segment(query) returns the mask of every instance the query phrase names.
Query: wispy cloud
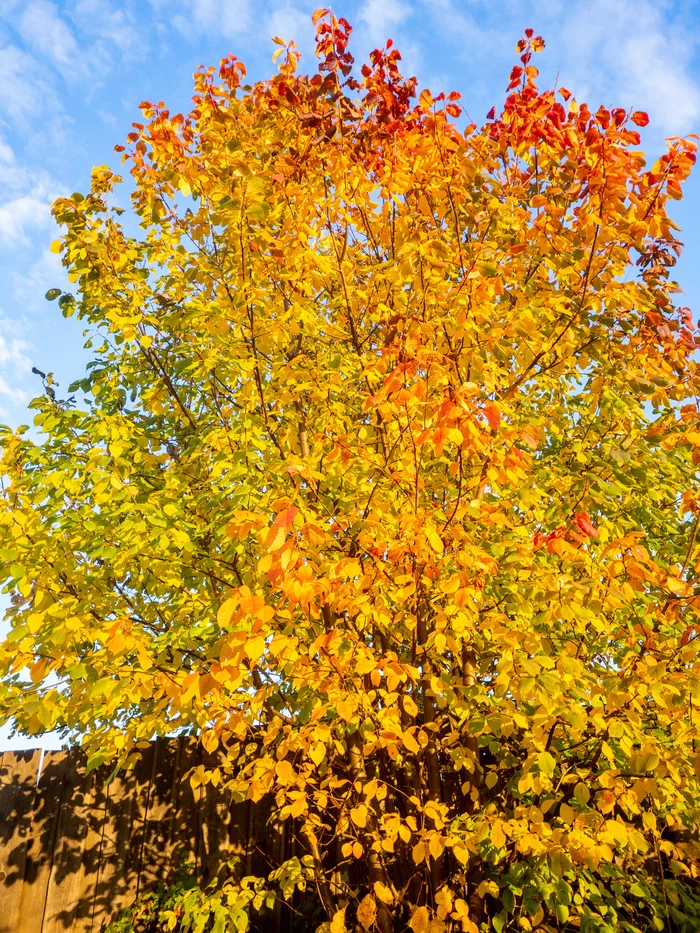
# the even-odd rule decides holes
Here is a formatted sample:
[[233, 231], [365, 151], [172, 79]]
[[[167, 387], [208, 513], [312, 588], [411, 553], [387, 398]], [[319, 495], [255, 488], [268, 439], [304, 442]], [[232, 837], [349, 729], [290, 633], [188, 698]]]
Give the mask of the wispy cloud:
[[0, 206], [0, 244], [11, 247], [30, 244], [30, 234], [43, 227], [47, 227], [50, 220], [49, 211], [50, 199], [45, 199], [33, 194], [28, 194], [13, 199]]
[[51, 84], [40, 74], [41, 68], [30, 54], [14, 45], [10, 44], [0, 49], [0, 114], [4, 114], [14, 127], [21, 130], [29, 128], [34, 117], [41, 113], [52, 103], [59, 105]]
[[575, 77], [600, 95], [610, 96], [620, 106], [635, 106], [648, 111], [654, 124], [667, 134], [684, 133], [700, 128], [700, 88], [690, 69], [699, 38], [675, 15], [683, 7], [647, 0], [593, 0], [565, 16], [559, 40], [569, 51], [568, 66]]
[[[193, 37], [199, 33], [215, 31], [217, 35], [227, 38], [238, 36], [247, 32], [253, 21], [253, 7], [250, 0], [229, 0], [225, 3], [220, 0], [191, 0], [177, 4], [181, 10], [171, 18], [173, 25], [186, 37]], [[166, 4], [164, 11], [171, 17], [170, 8]]]
[[104, 54], [105, 46], [113, 46], [119, 53], [121, 57], [130, 60], [143, 54], [148, 48], [147, 32], [139, 22], [137, 15], [126, 3], [112, 3], [107, 0], [74, 0], [68, 6], [68, 15], [81, 34], [87, 38], [97, 37], [103, 41], [96, 49], [93, 45], [91, 59], [95, 57], [95, 52]]
[[7, 402], [13, 405], [23, 405], [29, 397], [28, 393], [17, 384], [24, 379], [31, 369], [31, 365], [28, 354], [30, 350], [30, 345], [21, 333], [22, 327], [17, 321], [11, 320], [0, 313], [0, 396]]
[[419, 22], [423, 22], [423, 15], [419, 10], [417, 15], [414, 6], [404, 0], [364, 0], [357, 12], [358, 42], [355, 48], [355, 54], [367, 55], [372, 49], [384, 47], [388, 39], [392, 39], [402, 56], [401, 72], [408, 77], [416, 75], [425, 81], [424, 68], [424, 49], [421, 42], [415, 35], [414, 28]]
[[46, 311], [47, 305], [45, 294], [50, 288], [65, 287], [67, 283], [66, 272], [61, 263], [60, 257], [52, 252], [47, 248], [34, 260], [28, 268], [23, 269], [22, 274], [12, 276], [12, 299], [16, 306], [22, 308], [25, 332], [37, 320], [37, 316]]
[[19, 9], [14, 20], [17, 31], [29, 48], [45, 63], [50, 63], [60, 71], [64, 78], [72, 79], [84, 69], [80, 47], [69, 25], [61, 17], [55, 5], [47, 0], [32, 0]]
[[0, 137], [0, 244], [7, 249], [28, 245], [31, 241], [31, 235], [39, 230], [49, 228], [53, 222], [50, 213], [50, 204], [60, 191], [60, 186], [46, 171], [33, 169], [18, 159], [10, 145]]
[[314, 67], [312, 63], [315, 49], [314, 40], [314, 31], [311, 21], [311, 17], [308, 11], [303, 11], [290, 3], [285, 2], [270, 11], [261, 30], [265, 37], [279, 36], [286, 41], [294, 41], [305, 58], [302, 70], [310, 69]]
[[364, 26], [370, 40], [376, 46], [382, 46], [395, 30], [407, 21], [412, 13], [412, 7], [401, 0], [365, 0], [358, 12], [358, 22]]
[[561, 83], [595, 107], [600, 103], [648, 110], [653, 128], [663, 134], [684, 134], [700, 128], [700, 89], [693, 60], [700, 45], [698, 30], [688, 29], [687, 4], [681, 0], [589, 0], [585, 3], [573, 3], [560, 0], [512, 0], [502, 6], [482, 0], [421, 0], [420, 18], [432, 38], [451, 45], [451, 55], [458, 54], [469, 70], [469, 77], [478, 90], [488, 87], [493, 95], [494, 68], [505, 69], [515, 61], [514, 42], [528, 25], [545, 36], [549, 49], [536, 64], [549, 73], [555, 61]]

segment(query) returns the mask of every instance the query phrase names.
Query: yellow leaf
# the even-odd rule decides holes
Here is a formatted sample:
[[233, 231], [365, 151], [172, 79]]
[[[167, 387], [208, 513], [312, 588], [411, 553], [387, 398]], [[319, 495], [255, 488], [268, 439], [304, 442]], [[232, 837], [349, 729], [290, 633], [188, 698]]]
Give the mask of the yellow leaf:
[[553, 774], [556, 766], [556, 762], [550, 753], [545, 750], [538, 755], [538, 762], [541, 773], [545, 774], [547, 777], [551, 777]]
[[501, 821], [497, 821], [492, 824], [490, 835], [490, 839], [493, 845], [498, 849], [502, 848], [505, 843], [505, 835], [503, 831]]
[[388, 886], [384, 885], [381, 881], [375, 881], [373, 887], [375, 893], [380, 900], [387, 905], [391, 905], [393, 902], [393, 896], [391, 891]]
[[335, 913], [330, 923], [329, 929], [329, 933], [347, 933], [347, 929], [345, 923], [345, 912], [346, 908], [343, 908]]
[[353, 717], [356, 708], [356, 704], [353, 698], [348, 697], [340, 701], [336, 705], [336, 711], [345, 721], [349, 722]]
[[431, 836], [429, 844], [429, 850], [430, 854], [434, 860], [439, 859], [444, 850], [444, 844], [441, 838], [437, 833]]
[[409, 926], [414, 933], [424, 933], [428, 929], [429, 921], [429, 915], [427, 907], [423, 906], [419, 906], [414, 912], [409, 922]]
[[375, 899], [371, 894], [367, 894], [360, 902], [357, 909], [357, 919], [364, 929], [369, 930], [374, 924], [376, 919], [377, 911]]
[[61, 249], [62, 241], [58, 239], [51, 242], [50, 247], [50, 252], [56, 254], [60, 253]]
[[423, 842], [419, 842], [413, 847], [412, 852], [412, 857], [415, 864], [419, 865], [426, 860], [426, 850]]
[[309, 750], [309, 756], [317, 767], [322, 762], [325, 756], [325, 746], [320, 743], [313, 743]]
[[670, 575], [667, 579], [667, 589], [675, 595], [685, 595], [692, 589], [684, 581], [679, 578]]
[[217, 614], [217, 623], [222, 628], [227, 628], [231, 621], [231, 618], [237, 607], [237, 600], [233, 598], [228, 598], [220, 607]]
[[244, 646], [244, 651], [247, 657], [252, 661], [257, 661], [263, 654], [265, 650], [266, 642], [264, 637], [259, 635], [247, 641]]
[[572, 823], [577, 815], [576, 811], [572, 807], [567, 804], [561, 804], [559, 811], [559, 817], [567, 823]]
[[189, 184], [185, 179], [181, 178], [178, 185], [179, 189], [183, 194], [183, 195], [187, 197], [191, 195], [191, 188]]
[[360, 828], [365, 828], [367, 821], [367, 808], [363, 803], [350, 810], [350, 815], [354, 824]]
[[401, 737], [404, 746], [410, 753], [416, 754], [420, 751], [420, 747], [414, 736], [408, 730], [403, 732]]
[[442, 540], [437, 532], [431, 532], [428, 536], [428, 541], [433, 549], [437, 553], [442, 554], [444, 550], [444, 546]]
[[269, 554], [280, 549], [284, 545], [286, 538], [284, 526], [274, 526], [269, 529], [266, 539], [265, 546]]
[[295, 782], [296, 776], [294, 769], [290, 762], [286, 760], [277, 761], [275, 768], [275, 772], [280, 783], [285, 784], [289, 784]]

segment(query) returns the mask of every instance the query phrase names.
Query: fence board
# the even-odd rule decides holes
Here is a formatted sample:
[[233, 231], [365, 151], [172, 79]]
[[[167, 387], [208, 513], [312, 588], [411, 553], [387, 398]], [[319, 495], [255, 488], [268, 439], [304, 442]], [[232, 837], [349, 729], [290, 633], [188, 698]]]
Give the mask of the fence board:
[[35, 788], [41, 751], [4, 754], [0, 762], [0, 883], [2, 887], [0, 919], [0, 933], [16, 933], [19, 928], [20, 907], [25, 874], [28, 848], [33, 838], [32, 812], [34, 807]]
[[[160, 882], [169, 882], [183, 858], [190, 861], [202, 885], [213, 879], [222, 863], [235, 854], [241, 859], [243, 873], [265, 875], [284, 853], [292, 853], [286, 827], [269, 825], [269, 801], [232, 803], [229, 793], [210, 784], [193, 790], [185, 775], [202, 761], [211, 768], [217, 760], [203, 753], [195, 739], [162, 739], [150, 744], [132, 770], [118, 773], [110, 782], [110, 769], [103, 767], [86, 774], [82, 752], [9, 752], [0, 754], [0, 933], [102, 933], [119, 909], [131, 903], [140, 892], [154, 890]], [[275, 910], [255, 928], [280, 933], [289, 929], [288, 919]]]
[[77, 753], [72, 751], [67, 757], [67, 768], [62, 789], [54, 849], [45, 907], [42, 933], [62, 933], [67, 929], [84, 933], [90, 930], [92, 919], [92, 906], [90, 894], [94, 886], [94, 868], [99, 860], [104, 810], [95, 806], [97, 775], [93, 772], [86, 775]]
[[59, 823], [63, 793], [70, 765], [69, 756], [64, 752], [45, 752], [34, 795], [31, 826], [29, 834], [17, 929], [16, 933], [42, 933], [46, 905]]

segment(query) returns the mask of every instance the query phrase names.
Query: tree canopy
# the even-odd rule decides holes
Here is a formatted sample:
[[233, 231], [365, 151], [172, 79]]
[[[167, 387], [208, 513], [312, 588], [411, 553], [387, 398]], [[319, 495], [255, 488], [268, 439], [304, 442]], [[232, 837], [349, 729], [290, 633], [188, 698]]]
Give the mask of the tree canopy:
[[467, 126], [457, 93], [433, 95], [399, 73], [400, 55], [390, 42], [357, 71], [348, 49], [351, 26], [324, 10], [316, 12], [318, 71], [302, 75], [295, 46], [276, 38], [278, 73], [252, 85], [236, 56], [196, 73], [193, 107], [185, 116], [148, 101], [121, 151], [133, 182], [131, 222], [122, 223], [114, 171], [94, 168], [89, 192], [55, 201], [59, 252], [76, 292], [47, 294], [84, 322], [93, 360], [62, 400], [50, 376], [34, 403], [36, 433], [22, 427], [2, 434], [1, 579], [11, 598], [11, 630], [0, 650], [0, 710], [28, 735], [56, 729], [85, 747], [90, 765], [128, 766], [152, 736], [186, 731], [223, 756], [220, 769], [195, 771], [192, 782], [221, 782], [254, 801], [272, 793], [280, 819], [295, 820], [307, 853], [302, 863], [330, 931], [637, 931], [699, 928], [698, 561], [700, 426], [697, 329], [669, 274], [681, 245], [667, 210], [696, 161], [694, 140], [677, 138], [650, 168], [638, 148], [646, 113], [590, 108], [565, 89], [539, 91], [533, 57], [545, 44], [529, 30], [520, 42], [502, 110]]

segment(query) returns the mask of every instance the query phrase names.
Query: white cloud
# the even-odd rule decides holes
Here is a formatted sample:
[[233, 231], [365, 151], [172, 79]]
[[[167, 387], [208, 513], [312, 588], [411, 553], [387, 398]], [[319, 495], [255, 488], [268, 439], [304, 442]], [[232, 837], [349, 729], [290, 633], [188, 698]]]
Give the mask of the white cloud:
[[0, 314], [0, 396], [12, 404], [21, 405], [25, 403], [29, 397], [28, 393], [15, 384], [30, 372], [32, 366], [26, 352], [31, 349], [30, 345], [21, 335], [22, 325], [18, 322], [10, 320]]
[[654, 126], [667, 134], [680, 134], [700, 129], [700, 89], [691, 72], [692, 59], [698, 39], [674, 13], [681, 13], [681, 6], [675, 7], [668, 3], [653, 3], [648, 0], [591, 0], [587, 4], [570, 8], [564, 15], [559, 35], [555, 32], [551, 40], [562, 45], [569, 51], [567, 66], [573, 78], [586, 88], [589, 94], [596, 93], [604, 103], [647, 110]]
[[251, 24], [252, 18], [252, 8], [250, 0], [191, 0], [181, 4], [181, 12], [172, 18], [172, 22], [183, 35], [191, 36], [193, 32], [205, 32], [210, 31], [227, 38], [245, 33]]
[[369, 39], [376, 46], [383, 47], [388, 38], [395, 39], [393, 32], [411, 16], [412, 8], [401, 0], [365, 0], [358, 13], [358, 21], [365, 27]]
[[13, 275], [13, 301], [22, 308], [24, 312], [34, 315], [45, 313], [47, 305], [44, 295], [51, 288], [67, 286], [66, 273], [59, 256], [45, 249], [29, 267], [21, 272]]
[[51, 219], [49, 214], [50, 200], [42, 198], [34, 194], [27, 194], [13, 199], [0, 206], [0, 243], [7, 246], [29, 245], [30, 241], [29, 234], [40, 228], [48, 226]]
[[48, 229], [53, 223], [50, 213], [50, 205], [62, 188], [47, 172], [30, 168], [26, 163], [19, 160], [10, 146], [0, 136], [0, 244], [7, 247], [27, 246], [30, 242], [31, 233], [44, 229]]
[[0, 111], [4, 111], [14, 125], [22, 128], [27, 127], [35, 116], [42, 112], [54, 97], [53, 91], [43, 78], [38, 75], [38, 67], [33, 57], [12, 44], [0, 49]]
[[[687, 27], [687, 6], [678, 0], [587, 0], [586, 4], [555, 0], [511, 0], [501, 5], [486, 0], [421, 0], [421, 20], [440, 42], [449, 43], [468, 67], [472, 91], [493, 96], [495, 69], [502, 69], [503, 81], [496, 85], [499, 91], [505, 86], [507, 70], [516, 60], [514, 45], [527, 25], [544, 35], [549, 49], [534, 62], [552, 78], [559, 70], [559, 83], [569, 88], [580, 101], [585, 100], [595, 109], [600, 104], [647, 110], [652, 122], [648, 133], [683, 134], [700, 129], [700, 88], [694, 74], [693, 59], [700, 44], [700, 34]], [[397, 0], [385, 0], [392, 6]]]
[[143, 28], [139, 29], [134, 14], [123, 5], [115, 7], [105, 0], [75, 0], [68, 8], [69, 16], [79, 30], [87, 35], [96, 36], [108, 43], [113, 44], [119, 51], [122, 57], [132, 58], [144, 52], [146, 47]]
[[[294, 41], [304, 57], [313, 60], [315, 48], [314, 37], [314, 30], [309, 13], [302, 11], [288, 3], [284, 4], [273, 10], [265, 22], [263, 36], [279, 36], [287, 42]], [[305, 61], [306, 69], [314, 67]], [[270, 56], [274, 48], [270, 44]], [[305, 70], [303, 65], [301, 70]]]
[[15, 22], [15, 28], [30, 48], [41, 56], [42, 60], [51, 62], [67, 78], [76, 77], [76, 72], [84, 70], [80, 55], [80, 48], [70, 28], [60, 16], [55, 5], [47, 0], [31, 0], [21, 11]]

